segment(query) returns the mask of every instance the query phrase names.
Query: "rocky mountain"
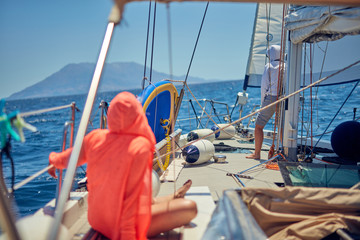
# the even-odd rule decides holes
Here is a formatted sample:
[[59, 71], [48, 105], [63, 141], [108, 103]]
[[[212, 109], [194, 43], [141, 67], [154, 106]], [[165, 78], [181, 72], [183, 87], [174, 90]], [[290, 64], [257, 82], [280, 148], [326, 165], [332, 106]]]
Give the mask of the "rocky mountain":
[[[60, 70], [41, 81], [33, 85], [13, 94], [6, 99], [12, 100], [15, 99], [21, 99], [43, 97], [82, 94], [87, 93], [89, 89], [95, 67], [95, 64], [89, 63], [80, 63], [76, 64], [68, 64]], [[104, 67], [101, 83], [99, 90], [101, 92], [140, 88], [144, 70], [144, 66], [131, 62], [117, 62], [115, 63], [107, 63]], [[156, 82], [162, 79], [170, 78], [167, 74], [155, 71], [153, 71], [152, 76], [153, 81]], [[190, 83], [201, 83], [206, 81], [206, 80], [189, 76], [188, 81]], [[173, 79], [180, 80], [184, 80], [185, 76], [177, 76]], [[147, 69], [147, 73], [149, 73], [149, 69]]]

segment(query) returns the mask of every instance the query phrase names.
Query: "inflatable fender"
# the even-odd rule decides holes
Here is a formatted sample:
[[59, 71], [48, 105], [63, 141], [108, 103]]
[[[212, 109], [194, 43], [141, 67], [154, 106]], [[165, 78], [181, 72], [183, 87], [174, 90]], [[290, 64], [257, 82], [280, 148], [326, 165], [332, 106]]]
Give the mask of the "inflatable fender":
[[181, 148], [188, 143], [187, 138], [187, 134], [184, 134], [180, 136], [178, 144], [180, 148], [181, 146]]
[[192, 164], [200, 164], [204, 163], [208, 161], [213, 157], [215, 153], [215, 149], [214, 145], [210, 141], [206, 140], [203, 139], [195, 142], [188, 146], [183, 149], [182, 154], [186, 162]]
[[340, 124], [335, 128], [331, 136], [331, 144], [334, 151], [339, 157], [348, 162], [354, 164], [357, 162], [360, 162], [360, 123], [355, 121], [348, 121]]
[[234, 126], [233, 125], [227, 126], [230, 124], [218, 124], [217, 126], [215, 125], [210, 129], [214, 131], [215, 131], [221, 128], [228, 126], [228, 127], [223, 130], [220, 131], [215, 134], [215, 138], [219, 140], [223, 140], [230, 139], [234, 136], [236, 135], [236, 130]]
[[152, 196], [155, 197], [157, 196], [160, 190], [160, 180], [158, 175], [156, 171], [154, 170], [152, 170]]
[[[198, 130], [193, 130], [187, 134], [187, 141], [190, 142], [194, 140], [203, 138], [205, 136], [207, 136], [208, 137], [204, 138], [205, 139], [211, 141], [209, 142], [213, 142], [215, 139], [215, 134], [213, 134], [213, 130], [209, 129], [196, 129]], [[210, 135], [208, 134], [212, 134]]]

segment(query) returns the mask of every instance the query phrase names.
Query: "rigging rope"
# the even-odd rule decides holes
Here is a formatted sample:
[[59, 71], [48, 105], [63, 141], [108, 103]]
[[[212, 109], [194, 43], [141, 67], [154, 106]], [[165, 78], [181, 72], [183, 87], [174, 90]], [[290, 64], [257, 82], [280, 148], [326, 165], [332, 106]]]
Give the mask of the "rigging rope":
[[38, 110], [22, 113], [20, 113], [21, 118], [22, 117], [25, 117], [33, 115], [35, 115], [48, 112], [53, 111], [59, 110], [72, 107], [72, 104], [67, 105], [61, 106], [49, 108]]
[[[312, 97], [312, 88], [310, 88], [310, 123], [311, 145], [311, 150], [313, 151], [313, 119], [313, 114]], [[313, 63], [312, 58], [313, 60], [313, 55], [312, 44], [310, 44], [310, 85], [312, 82], [312, 75]]]
[[237, 105], [238, 101], [238, 97], [237, 97], [234, 105], [230, 114], [230, 117], [229, 122], [231, 122], [232, 115], [234, 110]]
[[214, 112], [215, 115], [218, 119], [220, 123], [221, 121], [219, 117], [216, 112], [216, 109], [215, 109], [213, 100], [210, 100], [210, 103]]
[[170, 9], [170, 5], [168, 2], [166, 5], [167, 10], [167, 14], [168, 38], [168, 42], [169, 60], [169, 71], [170, 79], [174, 78], [173, 77], [173, 72], [172, 55], [172, 46], [171, 29], [171, 24]]
[[[318, 42], [317, 45], [317, 46], [324, 54], [321, 67], [319, 78], [319, 80], [322, 76], [323, 71], [325, 63], [327, 52], [329, 42], [327, 40], [325, 50], [321, 49], [321, 47], [320, 47]], [[319, 87], [316, 87], [315, 98], [316, 104], [317, 108], [316, 106], [317, 126], [318, 126], [317, 129], [320, 127], [319, 116], [319, 106], [318, 108], [319, 102], [317, 97], [318, 95]]]
[[197, 46], [200, 36], [204, 22], [206, 15], [209, 4], [209, 2], [207, 2], [204, 14], [202, 20], [198, 34], [195, 45], [193, 51], [190, 62], [188, 68], [187, 73], [185, 79], [185, 84], [187, 81], [188, 77], [191, 67], [192, 63], [195, 53]]
[[[276, 100], [278, 100], [280, 95], [281, 97], [283, 92], [284, 66], [284, 61], [283, 63], [285, 47], [284, 45], [285, 41], [282, 40], [285, 38], [284, 24], [285, 12], [285, 3], [283, 6], [283, 11], [282, 22], [281, 27], [282, 25], [281, 34], [281, 41], [280, 46], [281, 52], [279, 62], [279, 66], [277, 84], [277, 96]], [[272, 144], [269, 151], [268, 155], [268, 159], [274, 156], [275, 140], [276, 136], [278, 136], [278, 138], [280, 134], [275, 134], [276, 132], [276, 128], [278, 128], [278, 132], [280, 133], [280, 126], [279, 128], [280, 122], [280, 113], [281, 109], [277, 103], [275, 113], [275, 120], [274, 124], [273, 137]], [[279, 143], [277, 147], [279, 150]], [[269, 72], [269, 78], [270, 76], [270, 70]], [[271, 83], [271, 78], [270, 81]]]
[[[319, 123], [318, 100], [317, 99], [319, 87], [316, 87], [315, 95], [314, 97], [311, 91], [310, 94], [310, 99], [311, 103], [310, 108], [310, 121], [307, 128], [306, 129], [306, 135], [304, 147], [302, 149], [303, 156], [305, 156], [307, 147], [307, 138], [310, 138], [311, 142], [310, 147], [311, 152], [313, 152], [312, 147], [314, 148], [317, 146], [313, 146], [313, 137], [317, 137], [313, 135], [313, 108], [314, 104], [312, 103], [313, 99], [315, 99], [316, 111], [316, 116], [318, 129], [320, 124]], [[325, 62], [328, 48], [328, 44], [329, 42], [327, 40], [325, 49], [322, 49], [317, 43], [317, 47], [323, 52], [323, 57], [320, 71], [319, 80], [322, 76]], [[310, 47], [309, 59], [308, 59], [310, 67], [310, 81], [312, 81], [312, 71], [313, 61], [312, 61], [315, 50], [311, 48], [311, 44]], [[304, 100], [302, 103], [302, 120], [301, 139], [303, 139], [304, 116], [305, 100], [305, 95], [302, 96], [304, 96]], [[304, 75], [303, 86], [307, 85], [306, 84], [305, 78], [306, 68], [305, 70], [307, 56], [306, 58], [306, 54], [304, 58], [304, 64], [303, 77]], [[306, 49], [307, 44], [305, 44], [305, 55], [307, 52]]]
[[151, 84], [152, 80], [152, 73], [153, 67], [152, 69], [153, 63], [154, 46], [155, 33], [156, 19], [156, 9], [157, 3], [155, 0], [154, 8], [153, 25], [152, 42], [151, 56], [150, 69], [150, 76], [149, 81]]
[[[285, 100], [310, 88], [340, 73], [360, 63], [360, 60], [357, 61], [341, 69], [311, 84], [285, 96], [274, 102], [243, 117], [227, 125], [216, 130], [212, 133], [206, 135], [194, 141], [198, 141], [206, 138], [213, 134], [215, 134], [221, 131], [246, 119], [259, 113], [260, 112], [265, 110], [281, 102], [285, 101]], [[190, 142], [192, 143], [185, 144], [182, 148], [184, 148], [192, 144], [194, 142]], [[181, 148], [176, 149], [172, 151], [175, 152], [181, 150]], [[167, 153], [161, 156], [160, 157], [160, 158], [165, 156], [172, 153]], [[159, 157], [155, 159], [156, 161]]]
[[204, 22], [209, 4], [209, 2], [207, 2], [206, 6], [202, 20], [200, 27], [195, 44], [190, 62], [188, 68], [186, 76], [180, 93], [175, 111], [175, 115], [174, 119], [177, 119], [177, 115], [178, 115], [183, 97], [184, 93], [184, 89], [187, 82], [188, 77], [191, 67], [192, 63], [195, 53], [200, 36]]
[[[301, 143], [303, 142], [303, 138], [304, 124], [304, 116], [305, 96], [304, 91], [301, 95], [303, 98], [302, 103], [301, 101], [302, 106], [301, 110], [302, 114], [301, 119], [301, 135], [300, 139]], [[303, 67], [304, 65], [303, 72], [305, 73], [306, 72], [306, 59], [307, 57], [306, 52], [307, 54], [306, 47], [307, 46], [305, 43], [304, 48], [304, 60]], [[300, 149], [300, 153], [304, 155], [302, 156], [305, 156], [306, 142], [306, 138], [305, 140], [305, 144], [303, 149], [301, 144]], [[305, 75], [304, 73], [303, 75], [303, 85], [304, 87], [306, 82]], [[303, 151], [305, 152], [302, 152]]]
[[192, 101], [193, 100], [189, 99], [189, 103], [191, 106], [195, 115], [195, 118], [199, 126], [200, 124], [203, 129], [204, 127], [199, 119], [199, 117], [198, 117], [195, 109], [192, 103]]
[[[340, 111], [354, 91], [358, 85], [360, 81], [357, 81], [356, 83], [344, 101], [332, 119], [324, 131], [324, 132], [317, 141], [315, 145], [314, 144], [314, 148], [315, 148], [328, 129], [339, 113]], [[313, 152], [313, 148], [311, 152], [311, 153]]]
[[144, 90], [145, 86], [146, 73], [147, 61], [148, 45], [149, 38], [150, 26], [151, 7], [151, 0], [149, 2], [149, 10], [148, 17], [147, 34], [145, 50], [144, 72], [143, 77], [142, 86], [142, 90]]
[[9, 191], [10, 193], [20, 188], [26, 184], [33, 180], [37, 177], [44, 173], [48, 170], [54, 166], [52, 165], [48, 165], [48, 166], [32, 175], [22, 181], [18, 183], [14, 186], [13, 190]]

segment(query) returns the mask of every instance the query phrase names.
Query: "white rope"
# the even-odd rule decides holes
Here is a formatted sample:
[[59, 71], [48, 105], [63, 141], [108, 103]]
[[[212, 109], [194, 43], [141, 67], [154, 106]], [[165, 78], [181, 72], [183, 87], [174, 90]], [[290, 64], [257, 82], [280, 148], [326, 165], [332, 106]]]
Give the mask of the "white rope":
[[[275, 105], [301, 92], [305, 91], [305, 90], [314, 86], [348, 69], [360, 63], [360, 60], [359, 60], [351, 64], [346, 67], [315, 82], [284, 97], [279, 99], [276, 101], [252, 113], [248, 114], [248, 115], [228, 124], [228, 125], [218, 129], [212, 133], [206, 135], [196, 140], [195, 141], [198, 141], [206, 138], [223, 130], [248, 118]], [[194, 141], [192, 142], [187, 144], [180, 148], [174, 150], [174, 153], [175, 152], [190, 145], [194, 143]], [[165, 154], [159, 157], [161, 158], [169, 154], [171, 154], [171, 152]]]
[[[45, 168], [41, 170], [29, 177], [18, 183], [14, 186], [14, 190], [16, 190], [20, 188], [34, 179], [42, 174], [54, 166], [52, 165], [50, 165]], [[11, 194], [13, 191], [12, 189], [8, 189], [8, 190]]]
[[22, 113], [20, 113], [21, 118], [22, 117], [25, 117], [33, 115], [35, 115], [48, 112], [53, 111], [59, 110], [72, 107], [72, 104], [68, 104], [70, 105], [67, 105], [55, 107], [44, 109], [38, 110]]

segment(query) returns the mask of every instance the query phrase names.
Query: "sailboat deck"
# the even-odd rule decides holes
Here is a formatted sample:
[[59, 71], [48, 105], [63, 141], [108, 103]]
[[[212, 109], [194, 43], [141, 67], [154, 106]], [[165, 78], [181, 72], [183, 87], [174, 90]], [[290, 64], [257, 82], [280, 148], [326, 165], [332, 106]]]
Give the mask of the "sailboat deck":
[[[197, 202], [198, 210], [198, 215], [188, 226], [182, 227], [157, 236], [150, 239], [189, 239], [193, 240], [200, 239], [210, 219], [217, 202], [222, 196], [224, 191], [228, 189], [235, 189], [244, 187], [237, 179], [227, 175], [227, 173], [238, 173], [264, 162], [267, 158], [269, 146], [263, 144], [263, 149], [261, 152], [261, 160], [246, 159], [246, 156], [249, 155], [249, 151], [243, 153], [239, 152], [234, 153], [228, 152], [215, 153], [215, 155], [226, 155], [225, 163], [217, 163], [212, 159], [205, 163], [198, 165], [192, 165], [188, 164], [184, 161], [182, 170], [174, 169], [179, 173], [176, 182], [166, 181], [162, 182], [158, 196], [162, 196], [174, 193], [174, 189], [178, 188], [190, 178], [192, 181], [192, 186], [185, 197]], [[273, 170], [265, 168], [265, 163], [250, 170], [243, 173], [244, 175], [251, 176], [252, 179], [241, 178], [242, 183], [247, 187], [260, 187], [277, 188], [279, 183], [283, 183], [280, 171]], [[255, 145], [252, 143], [231, 139], [229, 140], [215, 140], [213, 144], [219, 144], [221, 143], [242, 149], [252, 149]], [[77, 224], [78, 231], [74, 235], [73, 239], [81, 239], [87, 233], [90, 228], [87, 222], [86, 218], [82, 217]], [[168, 171], [175, 171], [170, 164]]]
[[[246, 157], [250, 153], [228, 153], [224, 152], [220, 153], [215, 153], [215, 155], [219, 154], [227, 156], [224, 163], [217, 163], [212, 159], [205, 163], [198, 165], [185, 164], [180, 173], [174, 187], [174, 182], [162, 182], [159, 194], [161, 196], [173, 193], [175, 187], [177, 188], [190, 179], [193, 181], [192, 187], [208, 186], [212, 197], [215, 203], [221, 197], [224, 190], [244, 187], [236, 180], [232, 177], [227, 175], [227, 173], [238, 173], [261, 163], [264, 162], [267, 157], [268, 152], [263, 150], [261, 153], [261, 160], [247, 159]], [[283, 181], [280, 171], [273, 170], [265, 168], [264, 164], [247, 171], [242, 174], [253, 177], [253, 179], [240, 178], [245, 187], [275, 187], [279, 186], [275, 183], [282, 183]], [[247, 149], [255, 146], [254, 144], [242, 143], [232, 139], [233, 140], [218, 140], [214, 141], [214, 145], [222, 142], [227, 145]], [[264, 145], [262, 149], [268, 149], [268, 146]]]
[[[263, 145], [263, 149], [261, 152], [261, 160], [247, 159], [249, 152], [239, 153], [229, 153], [223, 152], [214, 154], [216, 155], [226, 155], [225, 163], [217, 163], [212, 159], [205, 163], [198, 165], [185, 164], [181, 170], [175, 183], [168, 181], [162, 182], [159, 195], [162, 196], [174, 193], [174, 189], [178, 188], [190, 178], [192, 181], [192, 186], [185, 197], [197, 202], [198, 210], [198, 215], [189, 225], [169, 232], [151, 239], [200, 239], [205, 230], [217, 202], [222, 196], [224, 191], [228, 189], [235, 189], [245, 187], [236, 179], [226, 174], [229, 173], [238, 173], [261, 163], [267, 158], [269, 146]], [[277, 188], [279, 183], [283, 183], [283, 179], [281, 175], [280, 171], [268, 169], [263, 164], [243, 173], [243, 174], [254, 178], [252, 179], [241, 178], [242, 183], [247, 187], [260, 187]], [[249, 149], [254, 148], [254, 144], [233, 139], [229, 140], [215, 140], [213, 144], [219, 144], [222, 142], [226, 145], [228, 145], [242, 149]], [[170, 164], [168, 171], [175, 171]], [[210, 200], [214, 205], [209, 204]]]

